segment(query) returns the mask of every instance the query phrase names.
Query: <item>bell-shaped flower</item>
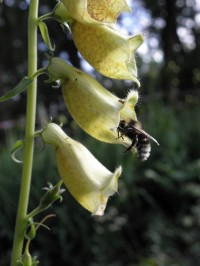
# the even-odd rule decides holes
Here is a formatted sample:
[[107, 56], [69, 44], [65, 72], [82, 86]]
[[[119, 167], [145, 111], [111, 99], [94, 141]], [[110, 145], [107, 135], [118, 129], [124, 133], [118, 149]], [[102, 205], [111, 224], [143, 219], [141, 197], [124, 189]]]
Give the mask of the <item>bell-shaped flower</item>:
[[60, 79], [64, 99], [67, 107], [72, 116], [82, 129], [95, 138], [101, 141], [109, 143], [122, 144], [128, 147], [131, 143], [131, 140], [125, 137], [120, 138], [117, 129], [121, 120], [127, 121], [132, 120], [137, 121], [136, 113], [134, 108], [138, 100], [138, 92], [134, 90], [130, 91], [125, 99], [120, 99], [107, 90], [93, 78], [87, 74], [67, 64], [66, 62], [59, 58], [53, 58], [48, 67], [48, 71], [54, 80]]
[[137, 48], [140, 47], [144, 40], [143, 35], [139, 34], [131, 37], [127, 36], [121, 34], [115, 30], [105, 25], [84, 24], [74, 20], [71, 24], [71, 30], [74, 42], [77, 48], [85, 60], [91, 65], [99, 72], [104, 75], [110, 78], [117, 79], [125, 79], [132, 80], [137, 83], [138, 87], [140, 84], [137, 78], [137, 68], [135, 58], [135, 53]]
[[[133, 80], [139, 87], [140, 84], [137, 78], [137, 70], [135, 58], [135, 51], [140, 47], [144, 40], [143, 34], [138, 34], [134, 36], [128, 36], [121, 34], [113, 28], [111, 24], [106, 24], [99, 21], [104, 21], [105, 17], [109, 22], [109, 18], [108, 14], [112, 14], [114, 11], [115, 16], [127, 6], [125, 1], [119, 1], [93, 0], [89, 1], [83, 0], [77, 0], [73, 1], [69, 0], [64, 0], [59, 4], [58, 4], [54, 10], [54, 16], [64, 23], [66, 20], [69, 24], [70, 30], [72, 34], [75, 45], [85, 60], [100, 73], [110, 78], [119, 79], [124, 79]], [[107, 15], [102, 15], [101, 12], [107, 12]], [[117, 11], [113, 8], [117, 6]], [[96, 20], [92, 18], [96, 16]]]
[[114, 23], [121, 12], [130, 12], [130, 9], [126, 2], [126, 0], [89, 0], [62, 0], [62, 2], [67, 10], [67, 11], [71, 16], [73, 19], [82, 23], [99, 23], [97, 22], [104, 23]]
[[51, 144], [55, 147], [55, 152], [57, 165], [59, 173], [65, 185], [71, 194], [83, 207], [89, 211], [94, 215], [103, 215], [109, 197], [114, 194], [117, 190], [118, 184], [118, 179], [121, 173], [121, 167], [117, 168], [114, 173], [111, 172], [100, 163], [90, 152], [87, 148], [80, 143], [74, 140], [64, 133], [64, 131], [57, 125], [53, 123], [47, 124], [47, 125], [42, 134], [42, 136], [45, 142]]

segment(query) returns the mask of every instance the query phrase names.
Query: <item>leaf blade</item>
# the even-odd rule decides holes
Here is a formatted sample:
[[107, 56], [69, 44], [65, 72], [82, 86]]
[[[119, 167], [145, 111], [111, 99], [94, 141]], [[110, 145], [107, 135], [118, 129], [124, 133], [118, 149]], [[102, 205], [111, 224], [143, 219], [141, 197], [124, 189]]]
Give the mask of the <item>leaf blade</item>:
[[41, 21], [38, 23], [38, 27], [39, 26], [42, 37], [45, 43], [45, 44], [50, 51], [52, 52], [56, 49], [52, 46], [51, 41], [49, 35], [48, 29], [45, 23]]
[[15, 155], [16, 155], [16, 152], [23, 148], [24, 144], [24, 141], [22, 140], [17, 140], [13, 146], [11, 152], [11, 158], [12, 158], [14, 162], [21, 164], [24, 162], [22, 161], [17, 159]]
[[27, 89], [33, 81], [34, 80], [25, 76], [14, 88], [2, 96], [0, 98], [0, 102], [3, 102], [10, 99], [11, 98], [21, 93]]

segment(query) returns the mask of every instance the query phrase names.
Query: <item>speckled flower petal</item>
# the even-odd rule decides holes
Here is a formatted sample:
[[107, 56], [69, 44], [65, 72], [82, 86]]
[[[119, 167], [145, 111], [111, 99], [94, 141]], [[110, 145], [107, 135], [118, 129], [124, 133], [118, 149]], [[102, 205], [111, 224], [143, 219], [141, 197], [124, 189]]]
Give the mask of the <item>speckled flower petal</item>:
[[126, 2], [126, 0], [117, 0], [119, 1], [113, 0], [72, 0], [74, 1], [68, 0], [62, 0], [62, 2], [65, 6], [73, 19], [82, 23], [96, 23], [100, 22], [109, 23], [115, 23], [116, 20], [118, 16], [121, 12], [130, 12], [130, 9]]
[[130, 12], [130, 9], [126, 2], [126, 0], [117, 0], [119, 1], [113, 0], [88, 0], [87, 3], [87, 10], [91, 17], [98, 21], [109, 23], [111, 23], [115, 22], [118, 16], [121, 12]]
[[102, 74], [110, 78], [119, 79], [126, 79], [135, 81], [139, 86], [140, 84], [137, 78], [137, 69], [134, 54], [137, 48], [142, 44], [144, 39], [142, 34], [140, 34], [130, 37], [125, 36], [105, 25], [98, 25], [84, 24], [74, 21], [71, 26], [71, 29], [74, 42], [77, 48], [86, 61], [91, 64], [94, 68]]

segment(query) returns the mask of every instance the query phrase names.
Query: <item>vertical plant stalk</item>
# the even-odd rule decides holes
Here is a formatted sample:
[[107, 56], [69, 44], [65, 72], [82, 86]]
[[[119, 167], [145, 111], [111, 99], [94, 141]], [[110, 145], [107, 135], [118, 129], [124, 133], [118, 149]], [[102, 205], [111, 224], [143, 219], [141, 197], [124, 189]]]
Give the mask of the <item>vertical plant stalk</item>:
[[[35, 123], [36, 111], [37, 85], [37, 78], [35, 78], [34, 81], [28, 89], [27, 92], [27, 101], [26, 118], [25, 139], [25, 143], [23, 160], [23, 164], [21, 184], [19, 200], [16, 222], [14, 238], [12, 256], [11, 262], [11, 266], [17, 266], [17, 260], [21, 258], [22, 253], [24, 238], [24, 232], [27, 220], [27, 213], [31, 181], [33, 160], [34, 142]], [[31, 77], [37, 70], [37, 30], [38, 8], [39, 0], [31, 0], [30, 2], [28, 22], [28, 76]]]

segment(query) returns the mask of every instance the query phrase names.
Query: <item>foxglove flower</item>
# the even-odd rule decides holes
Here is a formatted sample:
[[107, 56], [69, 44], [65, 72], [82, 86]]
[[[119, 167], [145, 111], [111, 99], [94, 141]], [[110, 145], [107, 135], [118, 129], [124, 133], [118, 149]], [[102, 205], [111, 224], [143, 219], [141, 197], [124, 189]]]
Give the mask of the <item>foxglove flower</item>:
[[117, 79], [121, 79], [132, 80], [137, 83], [138, 87], [140, 84], [137, 78], [137, 68], [135, 58], [135, 54], [136, 50], [140, 47], [144, 40], [143, 35], [139, 34], [131, 37], [125, 36], [121, 34], [115, 30], [105, 25], [101, 25], [85, 24], [75, 21], [71, 22], [71, 30], [74, 42], [77, 48], [85, 60], [94, 67], [97, 71], [106, 76], [110, 78]]
[[102, 165], [89, 151], [89, 150], [80, 143], [74, 140], [64, 133], [64, 131], [57, 125], [53, 123], [47, 124], [47, 125], [42, 134], [42, 136], [45, 142], [51, 144], [55, 147], [55, 152], [58, 170], [61, 177], [65, 185], [74, 198], [86, 209], [94, 215], [103, 215], [109, 197], [115, 193], [116, 193], [118, 185], [118, 179], [121, 173], [121, 167], [117, 168], [114, 173], [111, 172]]
[[126, 0], [117, 0], [119, 1], [113, 0], [76, 0], [70, 1], [72, 0], [62, 0], [62, 2], [65, 6], [69, 13], [73, 19], [82, 23], [96, 23], [101, 22], [110, 23], [114, 23], [121, 12], [130, 12], [130, 9], [126, 2]]
[[[140, 47], [144, 40], [143, 34], [138, 34], [134, 36], [127, 36], [120, 33], [112, 27], [112, 24], [106, 23], [102, 23], [102, 21], [115, 21], [114, 17], [116, 18], [120, 11], [124, 11], [122, 7], [127, 7], [125, 1], [112, 1], [114, 0], [106, 1], [93, 0], [89, 1], [79, 0], [74, 1], [64, 0], [54, 9], [54, 16], [58, 18], [61, 22], [67, 21], [69, 25], [75, 45], [85, 60], [100, 73], [110, 78], [117, 79], [122, 79], [133, 80], [139, 87], [140, 84], [137, 78], [137, 68], [135, 58], [135, 51]], [[112, 15], [112, 8], [115, 15]], [[110, 15], [113, 19], [108, 19]]]
[[134, 90], [130, 91], [125, 99], [120, 99], [108, 91], [89, 75], [67, 64], [66, 62], [59, 58], [53, 58], [48, 67], [48, 71], [54, 80], [59, 79], [61, 80], [61, 85], [64, 98], [67, 107], [72, 116], [82, 129], [95, 138], [101, 141], [109, 143], [122, 144], [128, 147], [131, 143], [130, 139], [125, 137], [123, 139], [118, 136], [117, 128], [121, 120], [127, 121], [132, 120], [137, 121], [136, 113], [134, 108], [138, 100], [138, 92]]

